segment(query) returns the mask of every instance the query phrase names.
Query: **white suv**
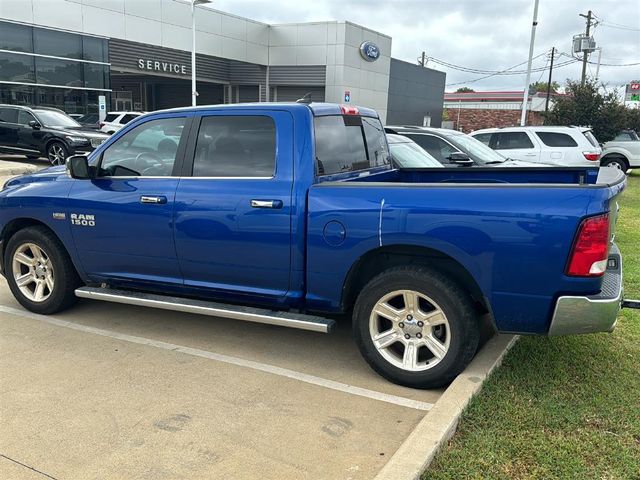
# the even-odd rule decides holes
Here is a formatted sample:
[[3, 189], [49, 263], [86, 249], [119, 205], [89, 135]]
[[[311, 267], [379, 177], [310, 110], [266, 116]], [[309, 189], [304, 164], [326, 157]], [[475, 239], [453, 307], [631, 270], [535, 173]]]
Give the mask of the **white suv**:
[[620, 133], [611, 141], [604, 144], [603, 151], [602, 165], [617, 168], [625, 172], [630, 168], [640, 168], [640, 140], [634, 130], [627, 130]]
[[105, 117], [104, 121], [100, 125], [100, 130], [106, 133], [111, 134], [115, 133], [122, 128], [128, 123], [134, 119], [144, 114], [143, 112], [108, 112]]
[[528, 126], [522, 127], [495, 128], [479, 130], [469, 134], [506, 157], [513, 159], [558, 166], [599, 166], [602, 151], [598, 142], [589, 128], [577, 127]]

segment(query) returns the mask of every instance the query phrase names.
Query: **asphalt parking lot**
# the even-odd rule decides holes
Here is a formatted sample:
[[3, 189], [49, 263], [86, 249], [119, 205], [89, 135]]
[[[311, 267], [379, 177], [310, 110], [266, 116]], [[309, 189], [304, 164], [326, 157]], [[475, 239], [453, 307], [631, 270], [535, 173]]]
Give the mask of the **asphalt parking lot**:
[[335, 333], [327, 335], [257, 324], [82, 299], [71, 311], [47, 317], [27, 312], [16, 302], [2, 278], [0, 286], [0, 478], [5, 479], [169, 479], [252, 478], [279, 479], [368, 479], [376, 476], [443, 394], [443, 390], [421, 391], [393, 385], [375, 374], [365, 363], [352, 340], [349, 322], [342, 322]]

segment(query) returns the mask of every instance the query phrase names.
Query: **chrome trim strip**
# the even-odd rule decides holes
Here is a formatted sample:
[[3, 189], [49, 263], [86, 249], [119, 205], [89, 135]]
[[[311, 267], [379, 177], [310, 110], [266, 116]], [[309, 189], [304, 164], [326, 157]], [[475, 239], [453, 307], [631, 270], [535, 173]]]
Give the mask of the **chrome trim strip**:
[[129, 291], [90, 287], [82, 287], [75, 290], [76, 297], [140, 306], [145, 306], [160, 309], [205, 315], [293, 328], [324, 333], [330, 333], [336, 325], [334, 321], [323, 317], [249, 307], [232, 305], [177, 297], [173, 297]]
[[[4, 81], [0, 81], [0, 84], [20, 85], [25, 86], [41, 87], [62, 88], [70, 90], [74, 89], [79, 90], [99, 91], [112, 92], [112, 89], [103, 89], [97, 88], [81, 87], [62, 85], [58, 85], [44, 84], [24, 82]], [[34, 108], [37, 109], [37, 107]]]

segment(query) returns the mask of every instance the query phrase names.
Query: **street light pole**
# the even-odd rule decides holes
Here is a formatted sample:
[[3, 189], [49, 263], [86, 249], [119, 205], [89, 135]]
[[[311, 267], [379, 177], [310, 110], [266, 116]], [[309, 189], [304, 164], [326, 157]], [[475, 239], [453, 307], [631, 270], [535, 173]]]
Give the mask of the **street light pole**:
[[526, 80], [523, 96], [522, 111], [521, 113], [520, 126], [525, 126], [526, 121], [526, 117], [528, 96], [529, 85], [531, 76], [531, 71], [536, 30], [537, 24], [538, 8], [539, 0], [535, 0], [534, 6], [534, 10], [531, 34], [529, 52]]
[[197, 102], [197, 97], [198, 95], [196, 85], [196, 29], [195, 10], [195, 6], [204, 4], [211, 3], [211, 0], [190, 0], [191, 5], [192, 27], [192, 38], [191, 61], [191, 74], [192, 106], [196, 106]]

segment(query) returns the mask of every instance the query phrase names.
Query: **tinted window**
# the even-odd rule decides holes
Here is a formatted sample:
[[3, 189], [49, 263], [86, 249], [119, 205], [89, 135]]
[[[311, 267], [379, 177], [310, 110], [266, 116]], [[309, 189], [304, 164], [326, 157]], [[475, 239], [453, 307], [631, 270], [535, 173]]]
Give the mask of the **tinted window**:
[[34, 51], [39, 54], [82, 59], [82, 38], [81, 36], [59, 31], [36, 28], [34, 30]]
[[193, 177], [269, 177], [273, 176], [275, 169], [276, 135], [275, 124], [272, 118], [265, 116], [209, 116], [202, 119], [198, 134], [193, 169]]
[[443, 168], [442, 164], [433, 157], [422, 148], [413, 142], [396, 143], [389, 144], [390, 151], [395, 164], [399, 168]]
[[128, 114], [126, 114], [121, 118], [120, 123], [124, 125], [128, 123], [134, 119], [138, 117], [138, 115]]
[[36, 75], [37, 83], [44, 84], [81, 87], [83, 86], [82, 77], [82, 64], [78, 62], [55, 59], [51, 59], [42, 57], [35, 57], [36, 67]]
[[624, 132], [626, 133], [621, 133], [616, 136], [613, 140], [614, 141], [629, 141], [634, 140], [631, 135], [632, 134]]
[[499, 133], [494, 133], [494, 140], [495, 144], [493, 148], [497, 150], [510, 149], [525, 149], [534, 148], [534, 146], [526, 132], [501, 132]]
[[107, 62], [107, 41], [103, 39], [99, 38], [91, 37], [82, 37], [83, 59], [88, 60], [102, 62]]
[[18, 113], [19, 112], [15, 109], [11, 108], [0, 108], [0, 122], [2, 122], [17, 123]]
[[591, 144], [592, 146], [596, 147], [600, 147], [598, 140], [596, 138], [591, 131], [584, 131], [583, 134]]
[[110, 113], [105, 116], [105, 122], [114, 122], [115, 120], [118, 116], [118, 114], [117, 114]]
[[578, 145], [573, 138], [569, 135], [560, 133], [550, 132], [536, 132], [536, 134], [546, 146], [555, 147], [575, 147]]
[[100, 166], [100, 176], [171, 176], [186, 119], [182, 118], [168, 118], [148, 121], [126, 133], [107, 149], [103, 154]]
[[479, 141], [488, 146], [489, 146], [491, 139], [492, 134], [490, 133], [484, 133], [482, 134], [472, 135], [475, 139]]
[[10, 23], [0, 22], [0, 49], [7, 50], [11, 50], [27, 52], [33, 52], [32, 28], [24, 25]]
[[35, 117], [33, 115], [26, 111], [22, 110], [20, 110], [18, 114], [18, 123], [22, 125], [28, 125], [30, 121], [35, 121]]
[[84, 79], [84, 86], [88, 88], [99, 88], [101, 89], [106, 88], [106, 80], [108, 76], [108, 67], [104, 65], [95, 64], [87, 63], [83, 63]]
[[3, 52], [0, 52], [0, 80], [19, 82], [27, 82], [31, 83], [35, 82], [34, 69], [34, 58], [26, 55], [15, 54]]
[[361, 170], [377, 166], [389, 164], [390, 160], [383, 127], [378, 119], [354, 116], [321, 116], [314, 119], [316, 158], [318, 175], [326, 175]]
[[455, 152], [459, 152], [459, 150], [447, 142], [439, 138], [432, 135], [412, 134], [405, 135], [410, 138], [428, 152], [432, 156], [442, 163], [449, 163], [448, 157]]

